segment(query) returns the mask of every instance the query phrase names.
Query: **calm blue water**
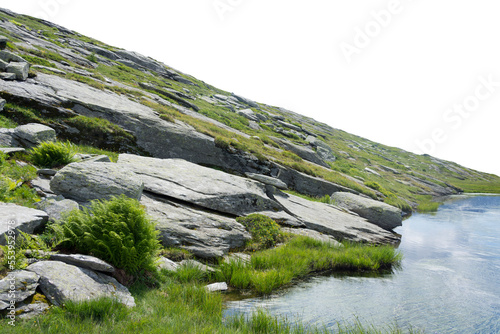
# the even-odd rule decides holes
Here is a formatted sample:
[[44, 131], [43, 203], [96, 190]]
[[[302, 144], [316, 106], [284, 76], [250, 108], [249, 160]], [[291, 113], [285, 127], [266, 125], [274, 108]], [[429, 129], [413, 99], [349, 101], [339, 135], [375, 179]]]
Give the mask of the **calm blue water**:
[[237, 312], [250, 312], [257, 307], [265, 307], [270, 313], [285, 316], [289, 319], [301, 319], [304, 323], [336, 328], [338, 323], [353, 323], [357, 317], [361, 322], [385, 329], [396, 323], [403, 328], [411, 326], [429, 333], [500, 333], [500, 196], [453, 196], [434, 214], [415, 214], [407, 220], [395, 231], [402, 235], [402, 242], [399, 248], [404, 256], [402, 268], [393, 273], [377, 277], [359, 277], [351, 276], [314, 278], [275, 296], [266, 299], [258, 298], [228, 303], [227, 315]]

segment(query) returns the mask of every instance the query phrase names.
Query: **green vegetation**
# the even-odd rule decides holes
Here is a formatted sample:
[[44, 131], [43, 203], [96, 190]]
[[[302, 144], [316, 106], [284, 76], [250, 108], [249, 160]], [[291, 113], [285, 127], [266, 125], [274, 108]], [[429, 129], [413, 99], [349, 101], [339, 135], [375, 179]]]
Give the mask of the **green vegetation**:
[[263, 294], [269, 294], [279, 288], [291, 284], [294, 279], [302, 278], [312, 273], [331, 270], [340, 271], [364, 271], [387, 270], [400, 263], [402, 256], [392, 246], [372, 246], [360, 244], [346, 243], [341, 247], [315, 240], [307, 237], [298, 236], [281, 246], [256, 253], [252, 255], [251, 262], [247, 265], [240, 261], [232, 261], [221, 263], [215, 275], [215, 281], [224, 281], [233, 287], [239, 289], [251, 289]]
[[31, 64], [34, 65], [41, 65], [43, 66], [56, 68], [56, 65], [53, 63], [47, 60], [36, 56], [30, 55], [22, 55], [22, 59], [23, 58]]
[[42, 142], [38, 146], [31, 149], [31, 161], [37, 166], [43, 168], [47, 168], [60, 167], [64, 165], [68, 164], [74, 161], [73, 157], [75, 153], [75, 150], [72, 144], [68, 142], [65, 143], [61, 142]]
[[441, 203], [436, 202], [432, 201], [432, 197], [430, 196], [426, 196], [426, 198], [421, 201], [418, 205], [417, 207], [417, 211], [421, 213], [436, 212], [437, 212], [439, 207]]
[[315, 197], [302, 194], [297, 192], [293, 190], [284, 190], [284, 192], [301, 198], [312, 201], [317, 202], [328, 204], [331, 204], [331, 199], [329, 195], [326, 195], [322, 197]]
[[13, 128], [17, 127], [17, 123], [10, 119], [2, 115], [0, 115], [0, 128]]
[[283, 236], [277, 223], [267, 216], [259, 214], [252, 214], [245, 217], [240, 217], [235, 219], [240, 223], [252, 234], [252, 240], [246, 245], [247, 249], [254, 250], [252, 251], [273, 247], [279, 242], [283, 240]]
[[[84, 148], [89, 146], [110, 152], [124, 152], [140, 154], [144, 152], [137, 147], [135, 136], [118, 126], [105, 119], [94, 117], [80, 116], [74, 116], [70, 114], [61, 115], [58, 111], [46, 110], [43, 111], [37, 108], [23, 106], [13, 103], [6, 103], [3, 113], [5, 118], [12, 120], [12, 124], [40, 123], [56, 129], [60, 129], [63, 131], [58, 132], [58, 139], [67, 140]], [[64, 131], [69, 126], [73, 131]]]
[[152, 270], [154, 259], [159, 248], [158, 233], [155, 229], [153, 224], [146, 215], [145, 210], [139, 205], [138, 201], [128, 198], [123, 195], [108, 201], [92, 201], [90, 209], [85, 208], [81, 211], [77, 210], [71, 212], [65, 219], [65, 224], [50, 226], [56, 234], [60, 246], [71, 249], [75, 249], [84, 254], [92, 254], [131, 274], [136, 274], [141, 270]]
[[0, 202], [10, 202], [29, 207], [33, 207], [35, 202], [40, 200], [35, 191], [28, 186], [29, 182], [36, 177], [36, 169], [29, 165], [19, 164], [13, 159], [9, 159], [8, 156], [0, 152]]
[[[15, 270], [20, 270], [25, 269], [28, 265], [28, 260], [26, 256], [26, 252], [29, 251], [31, 252], [30, 257], [38, 259], [46, 259], [49, 257], [45, 253], [52, 250], [53, 244], [50, 243], [48, 245], [40, 236], [32, 235], [19, 231], [19, 234], [16, 238], [16, 242], [15, 247], [16, 251], [14, 254], [15, 257], [13, 266]], [[7, 268], [9, 262], [7, 257], [2, 257], [0, 260], [0, 273], [2, 270], [2, 268]], [[4, 254], [8, 253], [8, 246], [0, 246], [0, 248]]]

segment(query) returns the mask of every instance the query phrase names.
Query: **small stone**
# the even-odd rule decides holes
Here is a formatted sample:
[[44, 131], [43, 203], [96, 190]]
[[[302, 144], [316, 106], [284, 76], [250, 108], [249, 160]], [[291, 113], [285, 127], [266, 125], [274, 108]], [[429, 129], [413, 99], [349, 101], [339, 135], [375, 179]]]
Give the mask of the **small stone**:
[[52, 169], [39, 169], [37, 172], [38, 175], [42, 175], [53, 176], [57, 173], [57, 171]]
[[176, 271], [179, 267], [180, 265], [177, 263], [167, 258], [163, 257], [161, 257], [158, 262], [158, 268], [160, 269], [164, 269], [170, 271]]
[[215, 283], [205, 286], [205, 289], [209, 291], [210, 292], [227, 291], [228, 289], [227, 283], [223, 282], [218, 282], [220, 283]]

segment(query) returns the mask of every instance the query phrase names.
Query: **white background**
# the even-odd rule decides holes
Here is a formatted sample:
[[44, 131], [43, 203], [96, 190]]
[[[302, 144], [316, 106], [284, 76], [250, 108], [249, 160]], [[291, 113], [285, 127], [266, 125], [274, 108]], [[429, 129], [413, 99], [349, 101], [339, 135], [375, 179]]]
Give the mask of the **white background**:
[[[491, 0], [380, 0], [310, 0], [182, 0], [144, 1], [14, 0], [0, 2], [0, 6], [21, 13], [44, 18], [111, 45], [139, 52], [222, 89], [242, 95], [257, 101], [286, 108], [371, 140], [417, 153], [425, 153], [475, 169], [500, 175], [499, 141], [500, 108], [500, 20], [498, 16], [500, 4]], [[462, 104], [470, 103], [470, 112], [461, 114], [449, 109]], [[488, 88], [481, 83], [481, 78], [499, 83]], [[357, 52], [346, 55], [347, 45]], [[482, 101], [476, 98], [479, 91]]]

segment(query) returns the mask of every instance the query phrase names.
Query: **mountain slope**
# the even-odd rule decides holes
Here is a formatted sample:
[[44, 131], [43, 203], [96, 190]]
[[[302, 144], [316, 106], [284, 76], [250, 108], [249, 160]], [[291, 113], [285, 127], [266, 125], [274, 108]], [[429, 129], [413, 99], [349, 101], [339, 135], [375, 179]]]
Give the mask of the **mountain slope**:
[[0, 10], [0, 33], [9, 38], [5, 55], [11, 54], [22, 57], [31, 64], [30, 77], [27, 81], [0, 81], [0, 96], [8, 102], [0, 117], [22, 124], [36, 121], [50, 126], [56, 130], [59, 138], [114, 151], [133, 153], [161, 158], [179, 158], [241, 175], [249, 173], [260, 174], [277, 178], [299, 193], [320, 198], [339, 190], [360, 193], [399, 207], [408, 212], [434, 197], [463, 192], [500, 192], [500, 178], [425, 155], [421, 156], [375, 143], [281, 108], [264, 104], [221, 90], [145, 56], [108, 45], [51, 23], [37, 19]]

